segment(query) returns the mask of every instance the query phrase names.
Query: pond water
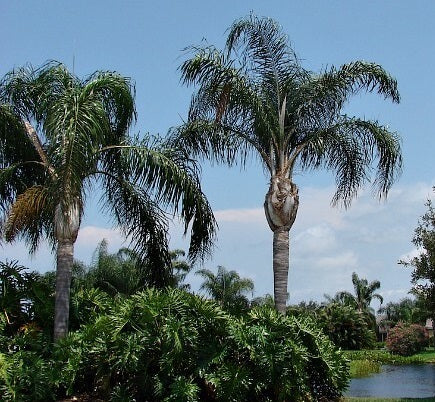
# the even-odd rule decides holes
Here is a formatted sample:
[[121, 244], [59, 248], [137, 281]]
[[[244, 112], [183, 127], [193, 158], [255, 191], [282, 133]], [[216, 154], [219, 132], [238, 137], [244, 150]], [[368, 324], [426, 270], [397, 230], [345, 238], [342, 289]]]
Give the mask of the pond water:
[[346, 396], [359, 397], [408, 398], [422, 398], [435, 397], [435, 364], [425, 364], [423, 365], [410, 365], [396, 366], [388, 365], [382, 366], [382, 371], [369, 377], [352, 379], [350, 383], [350, 386], [345, 394]]

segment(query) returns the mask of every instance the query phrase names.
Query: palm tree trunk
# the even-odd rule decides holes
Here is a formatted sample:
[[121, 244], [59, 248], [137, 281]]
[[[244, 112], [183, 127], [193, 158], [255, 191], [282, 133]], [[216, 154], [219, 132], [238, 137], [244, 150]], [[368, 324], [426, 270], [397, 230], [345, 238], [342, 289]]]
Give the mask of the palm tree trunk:
[[68, 330], [70, 299], [70, 290], [73, 260], [74, 243], [71, 241], [58, 242], [57, 251], [57, 260], [56, 281], [55, 304], [54, 335], [54, 339], [55, 341], [67, 335]]
[[269, 190], [265, 198], [264, 208], [267, 220], [270, 227], [273, 232], [273, 261], [275, 306], [278, 311], [285, 312], [288, 295], [287, 286], [288, 282], [289, 260], [289, 231], [295, 220], [297, 213], [299, 203], [298, 190], [296, 185], [289, 179], [282, 176], [276, 175], [271, 178]]
[[81, 210], [81, 205], [80, 201], [76, 199], [71, 202], [65, 207], [61, 203], [57, 205], [55, 212], [54, 227], [55, 225], [55, 236], [57, 240], [57, 258], [56, 279], [55, 302], [54, 339], [55, 341], [67, 335], [68, 331], [70, 298], [70, 290], [74, 252], [74, 244], [77, 238], [78, 232], [80, 226]]
[[285, 228], [280, 228], [275, 230], [273, 236], [273, 262], [274, 284], [274, 292], [275, 306], [278, 311], [284, 313], [286, 310], [286, 304], [288, 296], [288, 283], [289, 261], [289, 230]]

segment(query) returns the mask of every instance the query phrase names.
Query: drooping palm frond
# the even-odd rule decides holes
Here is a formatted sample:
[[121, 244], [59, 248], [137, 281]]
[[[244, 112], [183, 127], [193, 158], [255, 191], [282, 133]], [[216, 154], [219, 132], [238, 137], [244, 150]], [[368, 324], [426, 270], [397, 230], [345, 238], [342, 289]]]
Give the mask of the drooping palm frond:
[[188, 231], [191, 224], [189, 256], [193, 259], [205, 257], [211, 250], [216, 228], [216, 223], [210, 206], [204, 194], [202, 193], [196, 166], [186, 153], [178, 148], [168, 148], [166, 144], [158, 141], [153, 143], [146, 139], [140, 142], [132, 141], [129, 145], [108, 147], [103, 150], [104, 153], [114, 153], [118, 154], [122, 162], [123, 171], [118, 173], [123, 177], [127, 177], [129, 181], [144, 189], [157, 203], [180, 217], [184, 225], [185, 235]]
[[33, 253], [36, 249], [42, 236], [48, 238], [51, 243], [54, 244], [54, 234], [52, 228], [53, 215], [49, 212], [53, 212], [53, 200], [45, 187], [36, 185], [27, 189], [18, 196], [8, 212], [6, 220], [3, 228], [6, 241], [13, 241], [17, 237], [21, 237], [28, 243], [30, 251]]
[[325, 168], [336, 172], [337, 191], [333, 199], [334, 205], [340, 201], [347, 207], [362, 186], [371, 180], [371, 173], [374, 172], [373, 191], [384, 197], [401, 171], [401, 157], [400, 140], [397, 134], [377, 122], [344, 116], [342, 110], [352, 96], [362, 91], [375, 92], [397, 103], [400, 99], [396, 80], [377, 64], [359, 61], [346, 64], [338, 68], [332, 67], [318, 74], [313, 74], [302, 67], [278, 24], [272, 20], [251, 15], [235, 22], [229, 30], [225, 53], [210, 47], [192, 47], [193, 56], [184, 62], [180, 68], [183, 83], [196, 85], [198, 89], [192, 98], [188, 122], [172, 133], [176, 143], [186, 147], [195, 157], [199, 155], [232, 165], [238, 160], [245, 161], [247, 156], [257, 154], [272, 176], [278, 172], [291, 179], [296, 169], [307, 170]]
[[336, 175], [337, 190], [333, 200], [334, 205], [341, 200], [347, 207], [360, 188], [370, 180], [369, 172], [375, 159], [379, 159], [373, 184], [373, 189], [381, 195], [385, 195], [399, 174], [402, 160], [400, 149], [400, 141], [398, 135], [389, 131], [386, 127], [382, 126], [377, 122], [342, 116], [334, 124], [318, 131], [311, 131], [302, 141], [294, 155], [293, 163], [297, 163], [296, 158], [300, 157], [300, 167], [304, 170], [321, 167], [334, 171]]
[[32, 145], [22, 121], [14, 112], [13, 108], [8, 104], [0, 104], [0, 209], [4, 212], [8, 209], [14, 200], [16, 195], [24, 191], [27, 187], [35, 184], [44, 177], [44, 166], [38, 154]]
[[226, 46], [226, 51], [228, 56], [233, 52], [236, 54], [243, 68], [248, 71], [256, 82], [261, 82], [263, 88], [266, 88], [268, 93], [276, 97], [278, 108], [286, 95], [283, 91], [283, 83], [289, 78], [299, 73], [299, 67], [296, 55], [288, 43], [288, 37], [283, 33], [281, 28], [277, 22], [269, 18], [259, 18], [252, 14], [249, 17], [241, 19], [233, 23], [229, 31]]

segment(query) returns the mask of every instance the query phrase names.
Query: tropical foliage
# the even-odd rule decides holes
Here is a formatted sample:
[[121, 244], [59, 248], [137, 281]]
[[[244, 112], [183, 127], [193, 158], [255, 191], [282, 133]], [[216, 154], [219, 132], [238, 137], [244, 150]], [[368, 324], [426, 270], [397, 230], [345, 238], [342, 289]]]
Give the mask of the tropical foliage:
[[[412, 291], [421, 302], [422, 300], [427, 310], [427, 316], [432, 318], [435, 323], [435, 209], [430, 199], [426, 205], [428, 209], [421, 219], [421, 221], [416, 229], [414, 234], [413, 243], [420, 253], [415, 257], [408, 261], [400, 261], [400, 263], [408, 267], [413, 267], [412, 278], [413, 287]], [[432, 189], [435, 191], [435, 187]]]
[[37, 331], [33, 342], [18, 340], [23, 334], [9, 340], [9, 345], [22, 345], [0, 351], [0, 387], [6, 400], [50, 400], [72, 394], [86, 394], [95, 399], [114, 400], [194, 401], [198, 400], [241, 401], [247, 400], [276, 401], [337, 400], [347, 384], [347, 363], [341, 354], [311, 320], [286, 317], [269, 308], [256, 308], [243, 318], [236, 318], [223, 311], [216, 303], [176, 289], [161, 291], [150, 289], [128, 297], [114, 297], [95, 289], [77, 293], [76, 298], [82, 312], [79, 330], [72, 332], [56, 344], [53, 352], [48, 354], [41, 349]]
[[141, 139], [128, 137], [128, 129], [135, 117], [134, 88], [131, 80], [112, 72], [97, 72], [82, 81], [59, 63], [50, 63], [39, 68], [19, 68], [6, 75], [0, 83], [0, 233], [8, 242], [20, 237], [27, 241], [33, 252], [43, 236], [51, 242], [57, 253], [56, 299], [54, 333], [55, 339], [64, 336], [68, 329], [70, 286], [74, 244], [77, 237], [87, 198], [97, 188], [101, 188], [102, 209], [111, 212], [115, 222], [132, 241], [134, 250], [141, 258], [147, 256], [154, 265], [153, 272], [157, 274], [170, 264], [166, 235], [167, 221], [162, 208], [168, 208], [179, 215], [187, 230], [191, 227], [190, 257], [202, 256], [210, 250], [215, 228], [215, 222], [209, 205], [200, 188], [197, 168], [184, 151], [166, 147], [156, 139]]
[[335, 303], [330, 303], [319, 311], [318, 318], [323, 326], [325, 332], [336, 345], [344, 349], [351, 350], [356, 350], [373, 347], [376, 339], [373, 328], [367, 322], [366, 317], [352, 306]]
[[228, 271], [224, 266], [218, 266], [217, 275], [207, 269], [202, 269], [196, 272], [197, 275], [201, 276], [204, 280], [200, 287], [200, 290], [204, 290], [213, 300], [217, 301], [224, 310], [234, 313], [245, 311], [249, 308], [249, 300], [246, 296], [246, 294], [253, 293], [254, 288], [254, 284], [252, 280], [247, 278], [241, 278], [237, 272], [232, 270]]
[[383, 321], [387, 326], [393, 326], [400, 322], [409, 323], [417, 323], [424, 324], [428, 315], [427, 309], [422, 301], [418, 299], [404, 298], [396, 302], [390, 302], [385, 305], [377, 311], [385, 317]]
[[376, 280], [369, 283], [367, 279], [361, 278], [354, 271], [352, 274], [352, 282], [354, 289], [355, 294], [354, 295], [348, 292], [344, 291], [338, 293], [337, 298], [345, 304], [349, 305], [353, 305], [359, 312], [365, 313], [367, 312], [374, 313], [374, 309], [370, 307], [371, 301], [375, 298], [379, 300], [382, 305], [383, 301], [383, 297], [379, 294], [374, 292], [381, 287], [380, 281]]
[[400, 102], [396, 82], [380, 65], [360, 61], [326, 69], [319, 73], [313, 73], [303, 68], [290, 45], [287, 37], [276, 22], [268, 18], [260, 18], [252, 15], [236, 21], [229, 29], [225, 49], [221, 51], [212, 46], [192, 47], [190, 57], [181, 65], [182, 81], [198, 88], [192, 99], [187, 123], [174, 132], [174, 143], [183, 146], [193, 157], [204, 157], [232, 165], [239, 160], [243, 165], [248, 157], [255, 155], [261, 162], [271, 182], [264, 203], [265, 214], [273, 235], [274, 300], [278, 310], [284, 312], [287, 299], [287, 286], [289, 263], [289, 231], [295, 220], [299, 204], [298, 189], [293, 175], [322, 168], [335, 172], [337, 187], [333, 200], [334, 205], [341, 202], [347, 207], [360, 188], [369, 181], [371, 170], [375, 171], [374, 191], [385, 196], [401, 168], [401, 156], [399, 136], [377, 122], [344, 115], [343, 109], [350, 97], [362, 91], [375, 92], [394, 102]]

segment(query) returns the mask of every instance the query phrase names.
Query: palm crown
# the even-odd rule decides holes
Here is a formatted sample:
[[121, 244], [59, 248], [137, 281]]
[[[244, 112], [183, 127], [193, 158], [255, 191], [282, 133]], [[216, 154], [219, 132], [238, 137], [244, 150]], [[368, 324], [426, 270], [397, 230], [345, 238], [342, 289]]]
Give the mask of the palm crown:
[[[180, 67], [184, 83], [200, 85], [192, 101], [189, 116], [189, 126], [183, 128], [185, 145], [192, 145], [192, 152], [213, 152], [213, 156], [233, 163], [237, 155], [244, 159], [251, 151], [260, 157], [271, 176], [278, 174], [291, 179], [295, 167], [305, 170], [324, 167], [334, 170], [337, 175], [337, 192], [333, 200], [342, 200], [347, 204], [356, 193], [357, 189], [369, 179], [366, 170], [378, 156], [378, 167], [375, 182], [381, 193], [385, 193], [393, 182], [401, 161], [399, 141], [398, 136], [376, 122], [353, 118], [342, 114], [343, 108], [351, 96], [363, 89], [377, 92], [397, 103], [400, 99], [396, 81], [379, 65], [358, 61], [315, 74], [303, 69], [276, 22], [270, 19], [261, 19], [252, 16], [234, 23], [229, 32], [225, 50], [221, 52], [213, 47], [191, 48], [196, 53]], [[216, 135], [198, 138], [205, 131]]]
[[[299, 203], [298, 190], [293, 180], [294, 172], [325, 168], [335, 172], [337, 188], [332, 203], [342, 202], [348, 206], [360, 187], [369, 180], [373, 162], [377, 160], [376, 174], [373, 183], [379, 195], [386, 195], [401, 168], [401, 154], [399, 137], [377, 122], [348, 116], [342, 111], [350, 97], [362, 90], [375, 91], [394, 102], [400, 102], [396, 82], [380, 65], [358, 61], [336, 68], [332, 67], [318, 74], [305, 70], [288, 44], [288, 39], [274, 20], [250, 16], [234, 23], [229, 30], [225, 50], [220, 51], [211, 46], [190, 48], [194, 54], [181, 65], [182, 82], [199, 87], [192, 98], [188, 121], [174, 132], [174, 142], [181, 145], [193, 155], [207, 157], [230, 164], [240, 160], [243, 164], [250, 155], [258, 156], [270, 177], [270, 185], [265, 202], [266, 217], [274, 236], [274, 272], [277, 264], [288, 265], [288, 232], [295, 220]], [[286, 290], [281, 289], [280, 296], [274, 298], [282, 310], [285, 306]], [[275, 276], [275, 292], [277, 283], [286, 281], [287, 273], [279, 279]]]
[[[194, 258], [205, 255], [210, 249], [215, 231], [215, 223], [211, 209], [200, 187], [196, 166], [182, 150], [166, 147], [161, 140], [146, 138], [142, 140], [128, 137], [128, 129], [135, 117], [134, 88], [130, 80], [112, 72], [98, 72], [83, 81], [68, 72], [62, 64], [50, 63], [39, 69], [21, 68], [6, 75], [0, 86], [0, 204], [2, 215], [2, 231], [7, 241], [20, 235], [29, 242], [31, 250], [35, 250], [42, 236], [48, 237], [57, 248], [58, 268], [66, 264], [68, 272], [72, 263], [73, 248], [84, 212], [86, 198], [98, 185], [102, 190], [101, 200], [103, 208], [113, 213], [115, 223], [132, 239], [135, 251], [142, 255], [148, 255], [157, 268], [163, 264], [170, 265], [170, 256], [167, 247], [167, 208], [179, 214], [185, 225], [185, 230], [191, 229], [190, 257]], [[69, 288], [70, 274], [67, 274], [62, 288]], [[65, 295], [65, 304], [69, 297], [68, 291]]]

